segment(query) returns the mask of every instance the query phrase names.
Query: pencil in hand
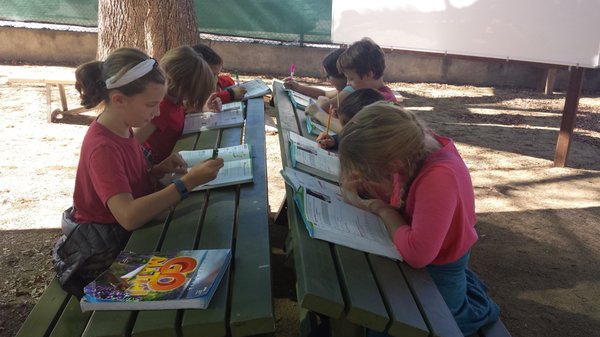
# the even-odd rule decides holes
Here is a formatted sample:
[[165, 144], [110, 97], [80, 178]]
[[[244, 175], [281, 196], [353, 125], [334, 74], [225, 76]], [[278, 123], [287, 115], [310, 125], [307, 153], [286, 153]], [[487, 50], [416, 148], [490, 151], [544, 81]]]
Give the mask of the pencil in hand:
[[330, 125], [332, 114], [332, 105], [329, 106], [328, 117], [325, 132], [325, 134], [328, 138], [329, 134], [329, 131]]

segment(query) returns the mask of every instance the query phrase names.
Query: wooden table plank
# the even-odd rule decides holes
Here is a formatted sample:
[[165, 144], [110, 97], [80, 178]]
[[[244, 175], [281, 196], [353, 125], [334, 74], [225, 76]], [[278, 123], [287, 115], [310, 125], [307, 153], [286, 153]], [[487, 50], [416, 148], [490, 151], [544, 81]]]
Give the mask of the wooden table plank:
[[235, 271], [232, 278], [230, 327], [232, 337], [245, 336], [275, 332], [275, 325], [273, 308], [269, 235], [267, 180], [264, 122], [264, 102], [262, 98], [248, 100], [245, 136], [245, 143], [251, 144], [253, 153], [253, 183], [240, 185], [236, 233], [235, 246]]
[[[208, 199], [208, 192], [204, 191], [192, 192], [189, 197], [177, 204], [169, 222], [168, 230], [160, 247], [160, 251], [164, 252], [195, 248], [196, 241], [200, 233], [202, 225], [202, 219]], [[179, 322], [183, 311], [177, 310], [162, 310], [158, 311], [140, 311], [133, 327], [132, 336], [147, 337], [161, 336], [168, 337], [177, 337], [179, 326]], [[216, 141], [218, 137], [218, 132], [214, 130], [201, 133], [196, 146], [202, 144], [201, 148], [210, 148]], [[189, 140], [185, 139], [181, 144], [188, 144]]]
[[414, 299], [409, 286], [406, 282], [397, 262], [375, 255], [369, 254], [368, 257], [380, 290], [389, 312], [391, 323], [388, 327], [388, 334], [395, 336], [418, 337], [425, 337], [429, 335], [429, 330]]
[[346, 305], [346, 319], [355, 324], [378, 331], [384, 331], [389, 321], [389, 317], [375, 281], [365, 254], [362, 252], [335, 244], [334, 249], [339, 273], [338, 277], [342, 283], [344, 294], [344, 298]]
[[[341, 318], [344, 308], [344, 302], [329, 244], [323, 241], [310, 238], [293, 199], [293, 192], [290, 187], [286, 185], [286, 200], [288, 207], [288, 222], [291, 240], [291, 246], [287, 247], [293, 254], [296, 273], [298, 302], [302, 308], [320, 313], [333, 318]], [[301, 134], [302, 130], [296, 117], [296, 113], [287, 94], [280, 83], [273, 82], [273, 92], [277, 115], [282, 162], [283, 167], [291, 167], [289, 156], [289, 148], [287, 141], [287, 133], [291, 131]], [[319, 274], [320, 280], [314, 277]]]
[[[198, 249], [232, 248], [236, 207], [236, 186], [229, 186], [210, 190], [206, 212], [203, 219], [202, 231], [197, 245]], [[181, 324], [182, 336], [197, 336], [200, 330], [203, 336], [225, 336], [227, 332], [227, 323], [229, 282], [231, 267], [225, 274], [208, 308], [201, 310], [184, 310]], [[241, 128], [230, 128], [221, 131], [219, 148], [240, 144], [242, 132]]]
[[431, 332], [431, 336], [450, 337], [459, 337], [463, 336], [449, 309], [445, 304], [444, 300], [435, 284], [426, 269], [414, 269], [406, 264], [402, 263], [400, 265], [403, 274], [410, 286], [414, 297], [416, 299], [422, 314], [426, 317], [426, 322]]
[[292, 248], [296, 273], [298, 302], [301, 307], [336, 319], [342, 316], [344, 308], [344, 302], [329, 244], [327, 242], [310, 238], [292, 197], [292, 192], [289, 186], [286, 186], [286, 196], [289, 207], [288, 212], [288, 219], [292, 240]]
[[[234, 192], [235, 187], [226, 187], [210, 191], [209, 203], [207, 209], [204, 220], [204, 224], [198, 245], [198, 249], [230, 248], [232, 245], [234, 229], [236, 196]], [[226, 322], [228, 309], [228, 300], [229, 280], [231, 268], [225, 274], [208, 308], [201, 310], [184, 310], [181, 326], [183, 336], [197, 336], [200, 330], [203, 336], [225, 336], [227, 332], [227, 326]]]
[[273, 94], [275, 105], [277, 112], [277, 122], [280, 135], [282, 130], [286, 130], [293, 131], [300, 134], [300, 130], [299, 122], [297, 118], [295, 113], [295, 109], [292, 104], [287, 93], [282, 89], [284, 89], [282, 83], [278, 82], [273, 82]]
[[80, 336], [84, 330], [92, 313], [90, 312], [82, 312], [80, 306], [79, 301], [75, 296], [71, 296], [57, 323], [49, 337], [65, 337]]
[[38, 337], [47, 336], [48, 334], [54, 326], [56, 321], [59, 317], [63, 309], [66, 305], [70, 295], [61, 288], [57, 278], [54, 277], [30, 313], [15, 337]]

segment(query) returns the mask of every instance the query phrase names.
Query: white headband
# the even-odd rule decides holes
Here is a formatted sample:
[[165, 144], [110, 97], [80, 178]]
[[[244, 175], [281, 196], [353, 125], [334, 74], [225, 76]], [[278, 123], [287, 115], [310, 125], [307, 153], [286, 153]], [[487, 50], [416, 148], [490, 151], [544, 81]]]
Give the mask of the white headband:
[[134, 81], [145, 75], [150, 72], [153, 68], [156, 61], [152, 57], [139, 63], [135, 66], [130, 69], [118, 79], [116, 75], [109, 78], [105, 81], [107, 89], [111, 89], [121, 87]]

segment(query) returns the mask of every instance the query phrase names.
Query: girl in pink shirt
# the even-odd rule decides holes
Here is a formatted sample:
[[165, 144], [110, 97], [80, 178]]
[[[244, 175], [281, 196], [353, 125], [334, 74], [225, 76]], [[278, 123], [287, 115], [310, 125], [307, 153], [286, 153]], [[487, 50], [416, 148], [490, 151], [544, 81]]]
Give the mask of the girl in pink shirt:
[[425, 128], [423, 124], [414, 114], [396, 106], [384, 103], [375, 103], [364, 108], [346, 124], [340, 138], [341, 181], [346, 200], [381, 217], [405, 262], [415, 268], [427, 268], [464, 335], [475, 334], [483, 325], [496, 321], [499, 315], [499, 308], [486, 293], [486, 287], [468, 267], [470, 249], [478, 238], [474, 227], [476, 222], [473, 187], [468, 170], [451, 139], [437, 135]]

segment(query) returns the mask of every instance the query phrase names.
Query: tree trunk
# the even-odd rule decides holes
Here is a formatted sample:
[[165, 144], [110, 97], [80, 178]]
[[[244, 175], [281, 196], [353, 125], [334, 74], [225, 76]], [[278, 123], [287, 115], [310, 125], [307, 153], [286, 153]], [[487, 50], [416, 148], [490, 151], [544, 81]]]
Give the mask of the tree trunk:
[[193, 0], [99, 0], [98, 21], [98, 59], [103, 59], [112, 51], [120, 47], [134, 47], [145, 51], [156, 59], [160, 59], [167, 50], [184, 44], [191, 45], [198, 43], [200, 39], [198, 31], [195, 10]]
[[193, 0], [164, 0], [160, 1], [152, 0], [146, 0], [148, 7], [148, 16], [145, 25], [146, 40], [147, 44], [146, 49], [149, 54], [159, 60], [168, 50], [181, 45], [193, 45], [200, 42], [200, 38], [197, 27], [197, 22]]

